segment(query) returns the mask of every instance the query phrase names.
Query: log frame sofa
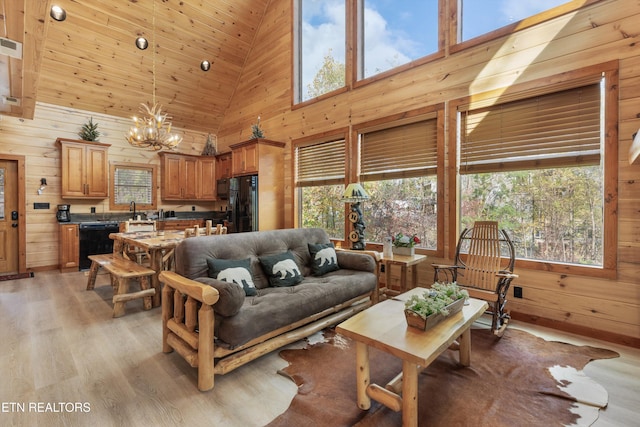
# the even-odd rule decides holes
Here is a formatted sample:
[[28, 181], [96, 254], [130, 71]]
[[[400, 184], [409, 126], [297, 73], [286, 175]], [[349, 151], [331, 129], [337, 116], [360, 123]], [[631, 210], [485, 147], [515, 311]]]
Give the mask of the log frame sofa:
[[[213, 389], [215, 375], [225, 374], [259, 357], [329, 326], [337, 324], [371, 305], [377, 289], [376, 260], [370, 254], [336, 251], [336, 257], [339, 269], [316, 277], [309, 266], [313, 260], [307, 244], [330, 244], [329, 238], [323, 229], [288, 229], [215, 236], [206, 236], [187, 239], [179, 244], [175, 251], [176, 271], [162, 271], [160, 281], [164, 284], [162, 295], [163, 352], [169, 353], [175, 350], [193, 367], [198, 369], [197, 389], [204, 391]], [[221, 300], [228, 299], [227, 285], [209, 276], [207, 258], [234, 260], [242, 258], [251, 259], [251, 271], [257, 292], [255, 296], [246, 296], [237, 315], [222, 316], [216, 306], [224, 307]], [[288, 288], [271, 287], [261, 267], [260, 258], [282, 252], [291, 252], [304, 278], [302, 282]], [[234, 327], [258, 324], [264, 328], [255, 336], [247, 335], [245, 330], [240, 341], [230, 344], [220, 339], [221, 334], [233, 332], [235, 317], [249, 316]], [[287, 310], [288, 299], [292, 306], [291, 311], [297, 311], [308, 303], [316, 310], [297, 319]], [[263, 325], [282, 315], [288, 322], [266, 331]], [[279, 312], [268, 314], [269, 307], [278, 307]], [[265, 320], [265, 307], [269, 318]]]

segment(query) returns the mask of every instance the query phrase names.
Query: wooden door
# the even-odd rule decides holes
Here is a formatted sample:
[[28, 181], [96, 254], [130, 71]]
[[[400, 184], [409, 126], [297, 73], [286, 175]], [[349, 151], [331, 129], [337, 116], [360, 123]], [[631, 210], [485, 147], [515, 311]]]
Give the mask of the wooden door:
[[183, 189], [182, 198], [188, 200], [195, 200], [197, 197], [197, 189], [198, 163], [196, 158], [186, 157], [184, 160], [184, 176], [183, 181], [184, 185]]
[[17, 273], [19, 268], [19, 214], [18, 210], [19, 206], [18, 201], [18, 166], [16, 161], [6, 160], [0, 160], [0, 274], [4, 274]]
[[230, 178], [232, 171], [232, 153], [225, 153], [216, 157], [216, 179]]
[[216, 161], [214, 157], [202, 158], [198, 160], [198, 175], [197, 179], [198, 189], [197, 200], [215, 200], [216, 196]]
[[181, 158], [178, 156], [168, 155], [164, 155], [163, 165], [162, 194], [162, 198], [169, 200], [176, 200], [181, 198], [181, 187], [183, 180], [181, 180]]
[[86, 178], [86, 152], [83, 146], [75, 144], [66, 143], [62, 144], [61, 155], [63, 168], [67, 168], [62, 173], [62, 197], [76, 197], [81, 198], [85, 196]]
[[60, 258], [60, 267], [61, 271], [76, 271], [79, 266], [79, 230], [77, 224], [60, 224], [60, 236], [59, 240], [60, 248], [59, 254]]
[[247, 145], [244, 149], [244, 172], [251, 173], [259, 173], [258, 167], [259, 155], [259, 146], [256, 142], [256, 144]]
[[108, 162], [107, 149], [100, 147], [88, 146], [86, 149], [86, 195], [89, 197], [108, 197], [109, 188], [108, 175]]
[[244, 171], [245, 160], [244, 159], [245, 152], [243, 148], [233, 149], [232, 156], [232, 175], [236, 176], [241, 175]]

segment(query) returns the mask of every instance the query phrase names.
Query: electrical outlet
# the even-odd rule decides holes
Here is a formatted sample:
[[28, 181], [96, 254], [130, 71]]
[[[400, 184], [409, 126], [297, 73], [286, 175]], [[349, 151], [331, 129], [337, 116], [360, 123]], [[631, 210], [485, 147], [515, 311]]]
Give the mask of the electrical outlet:
[[514, 286], [513, 291], [514, 298], [523, 298], [523, 291], [522, 287], [516, 286]]
[[96, 207], [91, 207], [90, 210], [91, 213], [94, 214], [96, 213]]
[[196, 209], [196, 207], [194, 206], [192, 206], [192, 211], [195, 211]]

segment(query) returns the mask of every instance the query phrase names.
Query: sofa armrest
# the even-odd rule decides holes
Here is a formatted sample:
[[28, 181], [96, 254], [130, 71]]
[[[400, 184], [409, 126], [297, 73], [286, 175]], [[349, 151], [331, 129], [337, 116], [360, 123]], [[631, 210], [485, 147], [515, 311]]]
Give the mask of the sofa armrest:
[[219, 300], [219, 293], [217, 289], [197, 282], [170, 271], [162, 271], [159, 276], [160, 281], [164, 283], [164, 287], [162, 291], [162, 348], [164, 353], [169, 353], [175, 350], [193, 367], [198, 367], [198, 388], [202, 391], [210, 390], [214, 384], [214, 311], [212, 307]]
[[360, 251], [342, 250], [336, 247], [337, 260], [340, 268], [377, 273], [377, 264], [380, 260], [380, 256], [378, 252], [372, 251]]
[[218, 290], [212, 287], [187, 278], [171, 271], [162, 271], [159, 275], [159, 280], [166, 285], [168, 285], [184, 294], [189, 296], [205, 304], [212, 305], [218, 301], [220, 296]]

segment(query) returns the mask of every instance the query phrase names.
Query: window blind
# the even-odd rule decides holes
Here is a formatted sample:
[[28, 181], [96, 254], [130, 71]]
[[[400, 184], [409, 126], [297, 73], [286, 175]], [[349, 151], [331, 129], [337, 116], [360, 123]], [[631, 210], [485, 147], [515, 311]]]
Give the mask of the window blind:
[[473, 173], [599, 164], [601, 147], [601, 92], [599, 82], [581, 87], [478, 109], [461, 112], [460, 173]]
[[312, 186], [327, 185], [344, 184], [345, 178], [345, 139], [326, 142], [310, 145], [297, 147], [296, 152], [296, 186]]
[[412, 177], [436, 174], [437, 164], [437, 122], [436, 118], [370, 132], [360, 134], [360, 178], [364, 181]]
[[145, 169], [123, 168], [119, 167], [115, 169], [114, 178], [114, 200], [116, 204], [128, 204], [132, 201], [140, 205], [151, 205], [153, 202], [152, 197], [153, 185], [152, 178], [153, 174], [151, 169]]

